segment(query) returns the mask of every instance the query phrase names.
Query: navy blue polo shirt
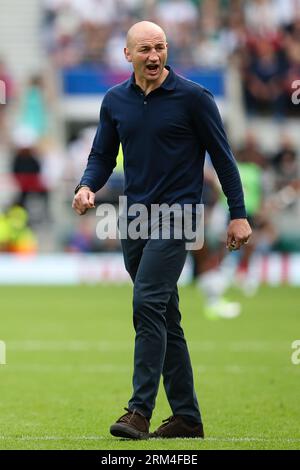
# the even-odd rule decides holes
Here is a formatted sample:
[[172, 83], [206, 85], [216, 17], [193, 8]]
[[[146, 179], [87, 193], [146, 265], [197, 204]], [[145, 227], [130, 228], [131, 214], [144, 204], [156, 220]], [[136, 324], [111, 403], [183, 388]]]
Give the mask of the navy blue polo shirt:
[[168, 67], [169, 74], [160, 87], [146, 95], [135, 83], [134, 74], [126, 81], [108, 90], [103, 100], [100, 113], [100, 121], [88, 160], [87, 166], [80, 183], [89, 186], [94, 193], [104, 186], [115, 167], [120, 141], [123, 149], [125, 182], [124, 193], [127, 197], [128, 206], [135, 203], [145, 204], [148, 208], [151, 204], [195, 204], [201, 202], [203, 182], [203, 169], [206, 150], [208, 152], [221, 184], [223, 191], [227, 198], [231, 218], [245, 218], [246, 214], [242, 186], [237, 166], [229, 145], [217, 106], [211, 93], [205, 88], [178, 75]]

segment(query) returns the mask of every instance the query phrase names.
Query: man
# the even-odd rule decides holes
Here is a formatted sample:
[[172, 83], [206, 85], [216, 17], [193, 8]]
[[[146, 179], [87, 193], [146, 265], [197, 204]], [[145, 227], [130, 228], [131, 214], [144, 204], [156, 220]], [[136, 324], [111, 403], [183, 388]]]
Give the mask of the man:
[[[201, 201], [204, 155], [209, 152], [227, 198], [232, 219], [228, 229], [227, 245], [237, 249], [248, 240], [251, 230], [247, 222], [240, 178], [214, 101], [210, 93], [200, 86], [176, 75], [166, 64], [167, 56], [167, 45], [165, 33], [158, 25], [144, 21], [133, 25], [127, 34], [127, 44], [124, 50], [127, 61], [132, 63], [134, 72], [129, 80], [109, 90], [105, 96], [101, 108], [99, 125], [84, 175], [76, 190], [73, 206], [77, 213], [81, 215], [94, 206], [95, 194], [106, 182], [115, 167], [120, 141], [124, 151], [125, 191], [129, 205], [140, 203], [148, 207], [155, 203], [180, 204], [196, 204]], [[111, 426], [110, 432], [115, 436], [136, 439], [149, 438], [149, 424], [154, 407], [161, 375], [168, 400], [173, 413], [151, 436], [164, 438], [181, 437], [204, 438], [204, 433], [200, 411], [194, 388], [193, 376], [188, 349], [180, 323], [181, 317], [178, 305], [177, 283], [186, 259], [185, 239], [123, 239], [122, 243], [125, 265], [134, 283], [133, 304], [134, 327], [136, 332], [133, 383], [133, 394], [126, 409], [127, 413]]]

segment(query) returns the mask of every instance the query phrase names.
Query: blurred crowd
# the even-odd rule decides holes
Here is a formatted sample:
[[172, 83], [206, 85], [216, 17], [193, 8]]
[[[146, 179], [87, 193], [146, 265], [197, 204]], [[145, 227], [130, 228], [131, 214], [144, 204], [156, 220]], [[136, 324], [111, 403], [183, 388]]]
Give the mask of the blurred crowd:
[[[235, 67], [239, 68], [245, 105], [249, 114], [268, 114], [280, 118], [296, 115], [300, 107], [291, 105], [291, 83], [300, 78], [300, 0], [43, 0], [44, 15], [41, 34], [50, 59], [56, 69], [91, 63], [108, 70], [126, 70], [128, 65], [122, 56], [126, 32], [134, 22], [146, 17], [159, 23], [166, 31], [169, 42], [169, 62], [184, 73], [184, 68], [222, 68]], [[17, 227], [28, 243], [18, 244], [26, 250], [37, 250], [38, 241], [34, 236], [44, 224], [49, 234], [54, 228], [55, 216], [53, 206], [60, 203], [59, 212], [69, 214], [72, 194], [82, 174], [95, 132], [94, 125], [83, 124], [73, 131], [66, 132], [66, 141], [61, 149], [51, 127], [51, 107], [53, 101], [44, 76], [33, 74], [21, 88], [14, 79], [4, 61], [0, 59], [0, 81], [6, 85], [6, 105], [0, 104], [0, 155], [3, 143], [8, 150], [8, 166], [4, 169], [0, 158], [0, 181], [3, 188], [0, 204], [0, 251], [14, 251]], [[254, 134], [247, 133], [243, 146], [234, 150], [239, 166], [246, 195], [247, 210], [255, 231], [252, 241], [245, 251], [245, 265], [254, 249], [266, 252], [275, 248], [293, 250], [292, 244], [283, 246], [280, 232], [274, 223], [280, 213], [292, 211], [299, 199], [300, 182], [299, 167], [299, 147], [288, 132], [283, 132], [277, 149], [272, 154], [264, 149]], [[195, 268], [199, 273], [207, 263], [212, 263], [219, 247], [224, 245], [222, 238], [227, 211], [214, 173], [208, 163], [205, 170], [204, 201], [206, 205], [207, 241], [207, 262], [203, 250]], [[101, 242], [96, 238], [94, 214], [83, 219], [75, 218], [60, 231], [56, 231], [56, 248], [69, 251], [90, 252], [119, 249], [114, 241]], [[123, 190], [122, 149], [120, 149], [117, 168], [106, 186], [97, 194], [98, 202], [116, 203]], [[14, 222], [19, 216], [19, 225]]]
[[38, 248], [37, 238], [36, 237], [28, 222], [28, 214], [25, 208], [17, 205], [13, 205], [4, 212], [0, 212], [0, 253], [3, 252], [26, 255], [36, 253]]
[[287, 114], [299, 113], [299, 109], [291, 104], [292, 83], [300, 77], [300, 0], [97, 0], [44, 0], [45, 11], [42, 32], [45, 46], [55, 65], [59, 67], [68, 67], [80, 64], [92, 63], [111, 70], [127, 70], [129, 66], [124, 59], [123, 52], [126, 32], [133, 23], [146, 17], [160, 24], [166, 31], [169, 43], [169, 63], [178, 69], [203, 67], [207, 68], [226, 67], [233, 60], [237, 62], [242, 75], [245, 104], [249, 114], [262, 113], [272, 113], [279, 118]]

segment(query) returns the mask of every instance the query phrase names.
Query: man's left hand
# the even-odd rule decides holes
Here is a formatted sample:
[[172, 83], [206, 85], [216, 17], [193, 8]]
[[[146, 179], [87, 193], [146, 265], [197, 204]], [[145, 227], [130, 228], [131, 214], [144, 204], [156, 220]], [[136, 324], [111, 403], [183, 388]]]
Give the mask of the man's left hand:
[[227, 242], [226, 247], [231, 251], [239, 250], [243, 244], [247, 244], [252, 232], [251, 228], [247, 220], [248, 219], [235, 219], [230, 222], [228, 227], [227, 234]]

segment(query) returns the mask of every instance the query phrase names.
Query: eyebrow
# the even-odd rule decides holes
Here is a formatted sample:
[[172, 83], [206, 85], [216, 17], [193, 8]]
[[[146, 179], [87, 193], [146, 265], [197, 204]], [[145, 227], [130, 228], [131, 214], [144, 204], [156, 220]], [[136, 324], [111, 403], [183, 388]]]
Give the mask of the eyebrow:
[[[145, 48], [152, 47], [148, 44], [141, 44], [136, 46], [139, 48]], [[161, 46], [165, 46], [166, 43], [165, 42], [161, 42], [154, 45], [156, 46], [153, 47]]]

